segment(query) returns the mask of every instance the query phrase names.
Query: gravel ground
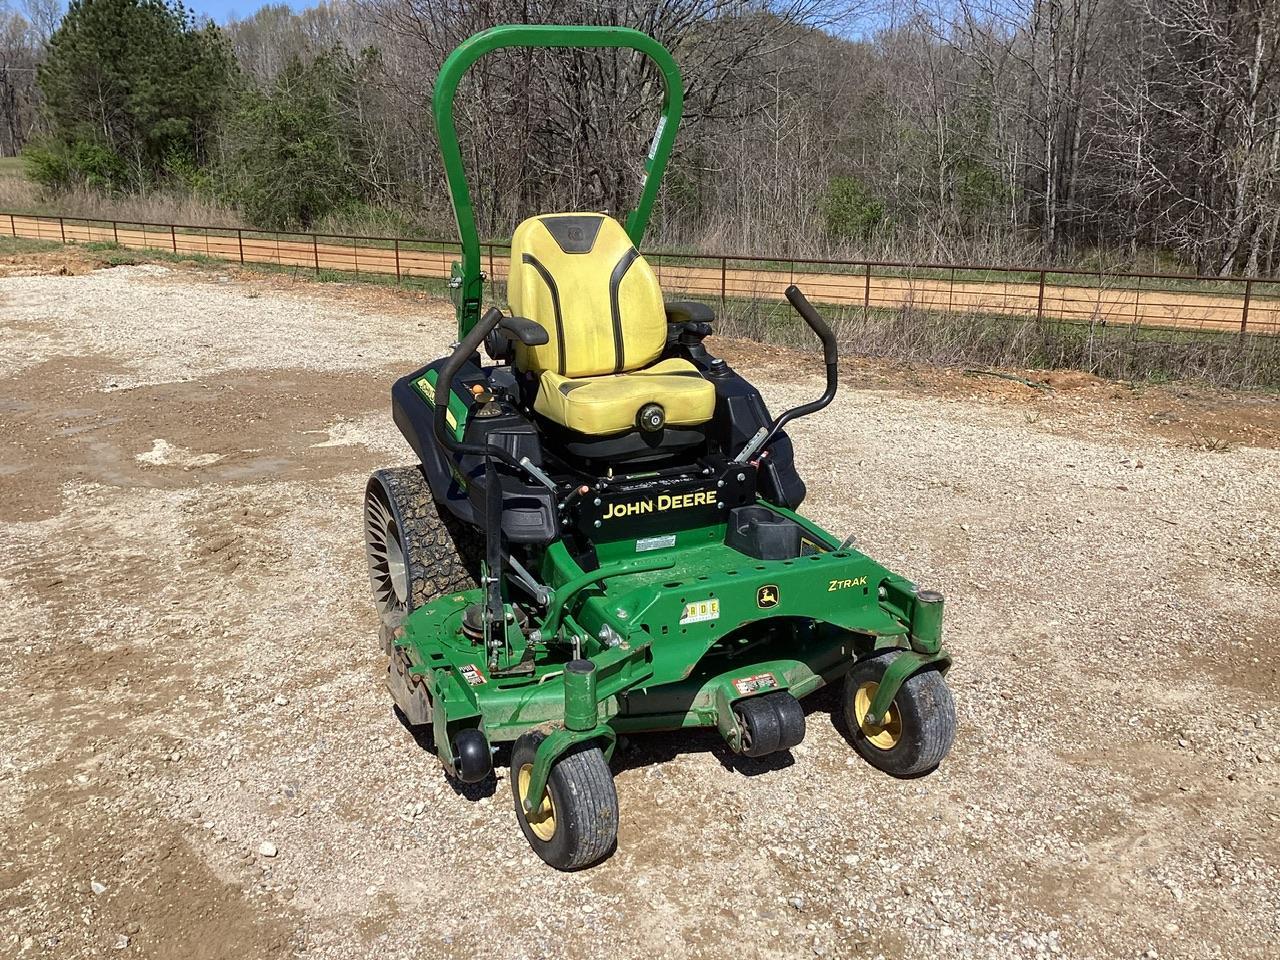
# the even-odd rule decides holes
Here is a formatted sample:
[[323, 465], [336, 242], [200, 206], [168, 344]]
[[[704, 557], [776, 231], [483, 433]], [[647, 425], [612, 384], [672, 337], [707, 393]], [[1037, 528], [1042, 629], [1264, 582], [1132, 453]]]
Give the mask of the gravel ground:
[[[381, 684], [375, 620], [363, 567], [359, 507], [366, 474], [411, 456], [389, 421], [387, 391], [393, 377], [441, 351], [451, 332], [447, 305], [385, 291], [154, 266], [49, 273], [31, 256], [0, 277], [0, 418], [5, 438], [0, 498], [0, 957], [292, 957], [614, 956], [1235, 958], [1280, 956], [1280, 676], [1270, 645], [1280, 638], [1280, 407], [1273, 398], [1125, 387], [1064, 374], [1050, 393], [991, 378], [856, 365], [833, 407], [793, 429], [810, 494], [805, 511], [890, 566], [949, 595], [947, 637], [961, 728], [953, 755], [930, 777], [895, 782], [859, 762], [831, 721], [833, 695], [809, 698], [808, 739], [788, 755], [755, 762], [732, 757], [710, 733], [634, 737], [614, 760], [621, 810], [618, 853], [598, 868], [565, 876], [544, 867], [519, 834], [505, 777], [461, 791], [393, 716]], [[814, 360], [744, 344], [720, 345], [778, 407], [819, 392]]]

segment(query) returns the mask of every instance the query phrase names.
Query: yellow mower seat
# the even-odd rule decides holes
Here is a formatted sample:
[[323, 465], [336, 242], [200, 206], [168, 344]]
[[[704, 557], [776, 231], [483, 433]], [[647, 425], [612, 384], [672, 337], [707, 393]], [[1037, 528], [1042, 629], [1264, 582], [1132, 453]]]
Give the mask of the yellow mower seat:
[[625, 432], [636, 427], [640, 409], [651, 402], [662, 405], [668, 426], [694, 426], [708, 421], [715, 411], [715, 389], [690, 362], [676, 357], [657, 361], [667, 341], [667, 322], [661, 291], [651, 268], [637, 252], [622, 226], [612, 218], [592, 212], [540, 216], [523, 221], [513, 235], [507, 299], [513, 313], [538, 322], [548, 333], [548, 343], [536, 346], [516, 345], [515, 364], [518, 370], [539, 374], [539, 387], [533, 409], [551, 420], [579, 433], [599, 436]]
[[689, 426], [707, 422], [714, 412], [715, 400], [714, 388], [688, 360], [669, 358], [642, 369], [621, 374], [582, 378], [566, 378], [549, 371], [543, 371], [535, 409], [552, 420], [578, 432], [591, 435], [605, 435], [623, 432], [635, 427], [639, 409], [649, 403], [658, 402], [665, 408], [667, 425]]

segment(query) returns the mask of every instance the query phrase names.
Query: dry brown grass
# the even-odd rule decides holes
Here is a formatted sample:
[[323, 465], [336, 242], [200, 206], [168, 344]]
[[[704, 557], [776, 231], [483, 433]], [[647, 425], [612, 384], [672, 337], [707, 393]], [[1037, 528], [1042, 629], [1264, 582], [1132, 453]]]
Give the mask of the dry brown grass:
[[0, 209], [15, 212], [103, 220], [188, 225], [249, 226], [234, 207], [187, 191], [156, 190], [134, 194], [104, 194], [80, 187], [53, 195], [47, 195], [35, 184], [21, 176], [0, 176]]
[[[808, 224], [795, 230], [758, 223], [746, 223], [714, 214], [695, 232], [665, 229], [658, 223], [647, 234], [646, 247], [705, 253], [785, 259], [791, 258], [906, 263], [995, 264], [1019, 265], [1046, 262], [1044, 250], [1032, 237], [989, 229], [963, 237], [940, 236], [926, 225], [880, 229], [871, 237], [855, 240], [838, 240], [827, 236], [821, 224]], [[1047, 259], [1050, 264], [1063, 265], [1080, 261], [1075, 252], [1064, 251], [1060, 257]]]
[[[892, 309], [829, 308], [824, 312], [835, 330], [844, 355], [887, 358], [940, 366], [971, 366], [1028, 369], [1076, 369], [1114, 380], [1161, 382], [1179, 380], [1199, 381], [1232, 388], [1280, 388], [1280, 337], [1213, 332], [1034, 320], [998, 315], [934, 312], [906, 306]], [[765, 301], [736, 301], [728, 305], [715, 325], [718, 333], [816, 350], [817, 340], [785, 305]]]
[[40, 203], [35, 185], [21, 175], [7, 175], [0, 177], [0, 207], [6, 211], [25, 212], [42, 212], [36, 210]]

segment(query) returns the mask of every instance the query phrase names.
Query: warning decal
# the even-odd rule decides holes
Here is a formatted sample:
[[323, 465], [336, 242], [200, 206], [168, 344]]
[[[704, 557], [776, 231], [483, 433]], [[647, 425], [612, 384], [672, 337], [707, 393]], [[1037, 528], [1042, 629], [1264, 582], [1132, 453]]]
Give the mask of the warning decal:
[[462, 665], [459, 669], [463, 676], [470, 685], [475, 686], [486, 683], [487, 679], [475, 665], [468, 663]]
[[776, 688], [779, 684], [776, 678], [771, 672], [752, 676], [740, 678], [733, 680], [734, 686], [740, 695], [746, 695]]

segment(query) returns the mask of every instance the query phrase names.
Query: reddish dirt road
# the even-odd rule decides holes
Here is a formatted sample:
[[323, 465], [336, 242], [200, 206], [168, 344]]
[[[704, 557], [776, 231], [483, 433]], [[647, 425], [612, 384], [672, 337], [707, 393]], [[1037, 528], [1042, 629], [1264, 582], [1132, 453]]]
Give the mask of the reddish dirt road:
[[[1226, 332], [1280, 333], [1280, 300], [1252, 296], [1246, 315], [1244, 297], [1127, 287], [1048, 285], [997, 280], [984, 282], [886, 276], [731, 268], [721, 269], [657, 263], [658, 276], [666, 291], [735, 299], [782, 300], [785, 288], [794, 281], [801, 285], [812, 300], [826, 304], [880, 308], [914, 307], [930, 311], [1024, 317], [1074, 322]], [[66, 242], [113, 242], [130, 249], [155, 248], [246, 263], [414, 278], [447, 278], [457, 252], [411, 249], [390, 239], [377, 246], [237, 234], [231, 231], [190, 232], [158, 226], [126, 228], [44, 218], [12, 216], [8, 225], [15, 236]], [[487, 256], [485, 265], [491, 279], [505, 279], [510, 264], [504, 256]]]

